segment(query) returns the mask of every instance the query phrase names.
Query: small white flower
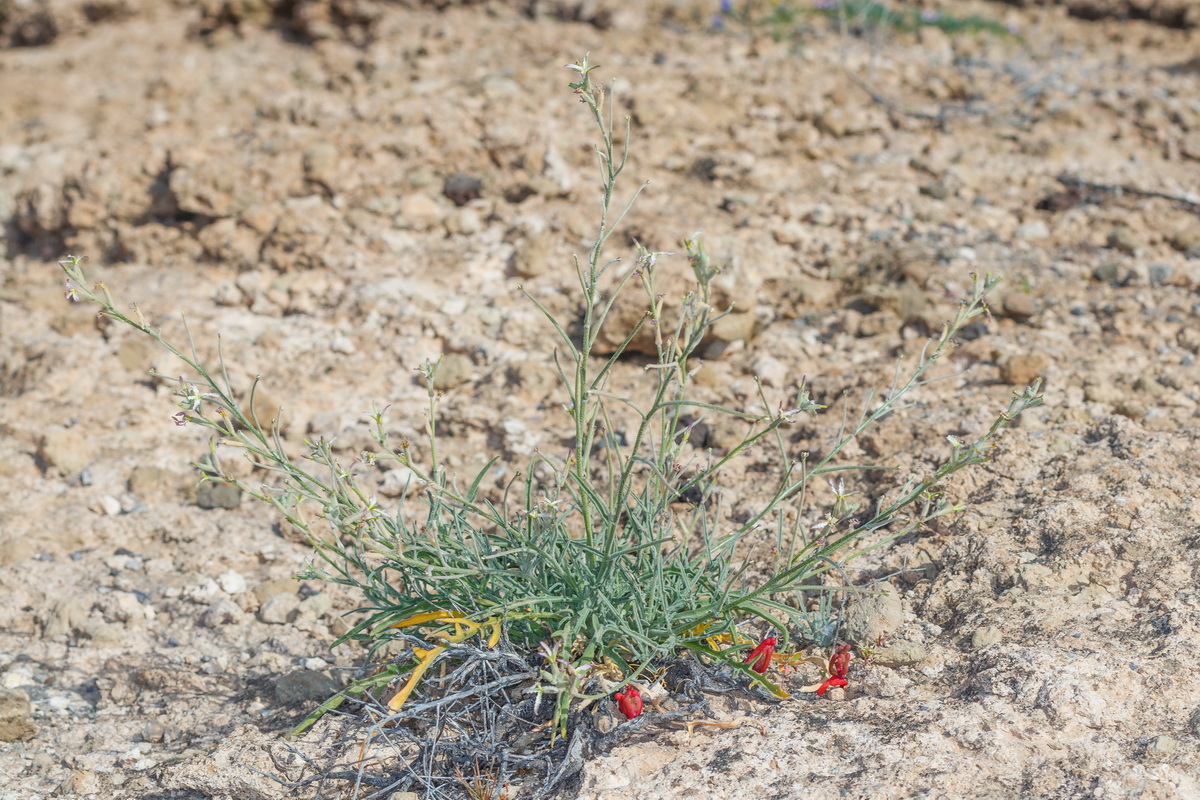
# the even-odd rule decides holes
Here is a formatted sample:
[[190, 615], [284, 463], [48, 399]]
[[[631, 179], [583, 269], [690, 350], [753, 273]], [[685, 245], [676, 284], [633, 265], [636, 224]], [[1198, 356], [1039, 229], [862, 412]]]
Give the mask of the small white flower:
[[183, 382], [181, 378], [181, 389], [174, 394], [181, 398], [177, 405], [187, 411], [194, 413], [200, 413], [203, 400], [209, 400], [216, 399], [217, 395], [210, 393], [203, 393], [198, 390], [196, 386]]
[[545, 496], [541, 496], [536, 504], [541, 508], [551, 512], [557, 512], [560, 506], [565, 502], [562, 498], [551, 500]]
[[839, 501], [844, 501], [851, 496], [860, 493], [857, 491], [847, 492], [844, 484], [844, 480], [839, 478], [836, 484], [834, 482], [832, 478], [828, 480], [831, 489], [836, 497]]

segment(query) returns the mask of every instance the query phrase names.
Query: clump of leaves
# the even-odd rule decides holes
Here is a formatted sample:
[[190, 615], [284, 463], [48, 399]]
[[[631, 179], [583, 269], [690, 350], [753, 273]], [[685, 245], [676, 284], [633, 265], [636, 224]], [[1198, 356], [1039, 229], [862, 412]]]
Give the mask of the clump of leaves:
[[[760, 386], [757, 412], [693, 400], [691, 382], [704, 334], [727, 311], [713, 307], [712, 281], [720, 271], [697, 235], [683, 243], [694, 282], [669, 325], [655, 279], [674, 262], [670, 254], [636, 246], [631, 269], [607, 254], [612, 236], [643, 187], [618, 204], [615, 196], [630, 153], [631, 120], [615, 120], [612, 92], [594, 82], [588, 57], [572, 65], [571, 89], [597, 127], [596, 163], [602, 188], [594, 245], [574, 265], [583, 315], [577, 320], [558, 319], [528, 294], [558, 338], [554, 354], [575, 447], [562, 458], [536, 452], [521, 477], [500, 496], [482, 490], [494, 460], [464, 485], [438, 461], [438, 361], [420, 367], [429, 389], [423, 448], [392, 439], [382, 411], [372, 412], [374, 449], [359, 456], [366, 465], [390, 460], [408, 468], [421, 490], [417, 503], [386, 508], [360, 486], [352, 465], [342, 464], [325, 439], [305, 442], [302, 456], [294, 458], [274, 422], [257, 419], [251, 396], [235, 397], [223, 360], [209, 368], [191, 347], [176, 348], [135, 309], [125, 314], [103, 284], [91, 284], [78, 257], [62, 260], [71, 298], [97, 303], [104, 315], [153, 338], [182, 361], [191, 374], [179, 380], [177, 423], [211, 431], [210, 455], [198, 465], [205, 480], [229, 483], [272, 507], [310, 539], [318, 559], [303, 576], [352, 587], [361, 599], [362, 619], [337, 641], [364, 641], [374, 656], [396, 639], [408, 645], [401, 656], [378, 660], [376, 668], [319, 709], [306, 725], [344, 700], [390, 689], [385, 714], [415, 706], [444, 710], [443, 700], [417, 699], [434, 673], [476, 698], [522, 685], [536, 715], [548, 707], [553, 736], [567, 733], [573, 715], [618, 692], [628, 701], [660, 666], [684, 656], [786, 697], [769, 673], [772, 653], [810, 643], [829, 648], [836, 643], [836, 615], [831, 598], [844, 563], [957, 509], [940, 496], [940, 484], [960, 469], [986, 461], [996, 435], [1022, 412], [1041, 403], [1038, 382], [1016, 395], [988, 429], [968, 442], [950, 437], [944, 462], [928, 475], [913, 479], [866, 514], [845, 487], [845, 476], [860, 466], [842, 463], [841, 454], [857, 436], [902, 405], [913, 390], [930, 382], [926, 372], [953, 348], [956, 334], [986, 312], [985, 297], [997, 279], [978, 276], [955, 316], [922, 352], [910, 374], [879, 397], [869, 396], [857, 421], [844, 421], [819, 460], [791, 456], [781, 431], [823, 409], [804, 387], [786, 401], [771, 402]], [[749, 518], [734, 521], [720, 501], [716, 475], [732, 460], [758, 445], [778, 451], [779, 477], [768, 498]], [[612, 355], [597, 363], [596, 343], [620, 294], [641, 290], [647, 311]], [[624, 350], [649, 325], [656, 350], [636, 397], [609, 388]], [[729, 416], [746, 424], [744, 440], [724, 453], [700, 452], [688, 442], [696, 417]], [[751, 532], [767, 526], [776, 531], [776, 560], [767, 574], [751, 582], [740, 547]], [[833, 497], [820, 524], [806, 529], [800, 511], [813, 480], [833, 487]], [[269, 471], [274, 480], [254, 485], [221, 466], [231, 452]], [[771, 633], [757, 647], [739, 628], [749, 622]], [[632, 432], [624, 441], [610, 433], [619, 429]], [[630, 726], [645, 722], [640, 706]]]

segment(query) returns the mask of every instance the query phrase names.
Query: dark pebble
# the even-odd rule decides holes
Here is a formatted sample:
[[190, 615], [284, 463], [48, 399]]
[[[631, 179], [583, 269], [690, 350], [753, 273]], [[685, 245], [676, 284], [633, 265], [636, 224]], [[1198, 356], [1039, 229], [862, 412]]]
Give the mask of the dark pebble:
[[275, 682], [275, 695], [278, 702], [284, 705], [299, 703], [323, 702], [341, 689], [338, 683], [325, 673], [301, 669], [284, 675]]
[[444, 180], [443, 194], [458, 206], [462, 206], [481, 196], [482, 188], [482, 181], [476, 177], [460, 173], [455, 173]]

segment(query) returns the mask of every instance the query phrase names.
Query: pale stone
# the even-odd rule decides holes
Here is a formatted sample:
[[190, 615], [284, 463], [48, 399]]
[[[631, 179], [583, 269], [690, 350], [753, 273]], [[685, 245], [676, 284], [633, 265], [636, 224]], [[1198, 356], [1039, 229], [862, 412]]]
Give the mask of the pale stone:
[[59, 428], [52, 430], [43, 436], [39, 448], [39, 455], [48, 465], [57, 468], [62, 475], [72, 475], [80, 472], [94, 461], [99, 453], [99, 448], [74, 428]]
[[403, 198], [399, 203], [400, 210], [396, 221], [402, 227], [412, 229], [423, 230], [440, 224], [445, 215], [444, 211], [434, 199], [424, 194], [412, 194]]
[[247, 590], [247, 582], [244, 576], [240, 573], [234, 570], [228, 570], [220, 575], [217, 580], [218, 585], [224, 593], [231, 595], [241, 594]]
[[1028, 241], [1036, 241], [1045, 239], [1050, 236], [1050, 230], [1047, 224], [1041, 220], [1037, 220], [1032, 222], [1023, 224], [1017, 228], [1014, 234], [1015, 238]]
[[259, 619], [263, 622], [269, 624], [286, 624], [294, 620], [298, 612], [300, 601], [294, 593], [288, 592], [281, 592], [270, 597], [263, 603], [258, 612]]
[[0, 741], [8, 742], [23, 741], [33, 738], [37, 732], [37, 728], [32, 718], [32, 708], [27, 693], [18, 689], [0, 690]]
[[977, 629], [972, 635], [971, 645], [974, 649], [979, 650], [985, 649], [1002, 641], [1003, 637], [1002, 632], [995, 626], [990, 625]]
[[843, 636], [851, 642], [862, 644], [872, 643], [881, 637], [894, 633], [903, 622], [903, 604], [894, 587], [882, 585], [869, 588], [855, 600], [846, 613], [843, 622]]

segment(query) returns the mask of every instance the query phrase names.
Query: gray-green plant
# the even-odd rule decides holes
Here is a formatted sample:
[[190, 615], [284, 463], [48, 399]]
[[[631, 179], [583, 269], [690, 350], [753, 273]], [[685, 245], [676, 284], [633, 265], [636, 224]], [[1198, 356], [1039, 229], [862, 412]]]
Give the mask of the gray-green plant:
[[[616, 119], [613, 93], [593, 81], [594, 67], [586, 57], [569, 67], [577, 77], [569, 85], [599, 132], [596, 160], [602, 190], [594, 245], [574, 265], [582, 311], [580, 319], [559, 319], [530, 295], [558, 339], [554, 354], [575, 447], [563, 458], [535, 452], [519, 480], [500, 493], [484, 485], [495, 459], [463, 485], [439, 460], [437, 364], [430, 360], [419, 368], [428, 385], [424, 443], [394, 442], [382, 411], [370, 413], [375, 448], [344, 465], [325, 438], [305, 442], [297, 459], [274, 421], [256, 416], [253, 387], [245, 397], [235, 393], [220, 347], [214, 367], [204, 364], [190, 338], [179, 348], [150, 326], [137, 308], [124, 312], [103, 283], [91, 284], [78, 257], [63, 259], [70, 298], [98, 303], [101, 314], [152, 338], [184, 363], [191, 374], [179, 380], [177, 423], [211, 431], [210, 453], [196, 465], [205, 481], [229, 483], [270, 506], [310, 538], [317, 559], [304, 576], [350, 587], [360, 595], [359, 621], [337, 641], [363, 641], [379, 661], [377, 672], [353, 684], [341, 696], [358, 695], [404, 682], [388, 705], [399, 709], [432, 665], [454, 659], [468, 639], [540, 659], [540, 677], [531, 691], [553, 703], [555, 730], [564, 731], [571, 712], [642, 678], [665, 661], [690, 656], [783, 695], [783, 689], [742, 661], [752, 640], [739, 627], [774, 630], [781, 650], [808, 644], [832, 645], [837, 635], [832, 594], [842, 589], [845, 563], [958, 509], [939, 494], [940, 485], [959, 469], [986, 461], [994, 439], [1020, 413], [1041, 403], [1038, 381], [1015, 396], [990, 427], [969, 442], [950, 437], [944, 461], [928, 475], [914, 478], [866, 514], [845, 485], [846, 476], [877, 466], [842, 463], [845, 449], [868, 428], [903, 406], [912, 390], [930, 383], [929, 369], [952, 349], [958, 332], [986, 313], [985, 296], [998, 279], [977, 276], [966, 300], [906, 376], [880, 396], [868, 394], [857, 420], [843, 420], [819, 458], [791, 454], [783, 429], [824, 409], [803, 386], [787, 403], [772, 403], [759, 385], [759, 412], [698, 402], [690, 388], [699, 349], [709, 329], [727, 310], [714, 308], [712, 285], [719, 271], [698, 235], [683, 242], [694, 283], [670, 322], [665, 298], [656, 289], [659, 273], [677, 263], [670, 254], [637, 247], [631, 269], [610, 254], [611, 241], [644, 185], [618, 203], [617, 192], [630, 153], [631, 119]], [[732, 520], [717, 482], [722, 469], [757, 445], [777, 452], [779, 481], [749, 519]], [[418, 500], [385, 507], [363, 487], [356, 473], [386, 460], [405, 466], [420, 490]], [[597, 361], [600, 332], [611, 322], [618, 296], [641, 289], [647, 310], [611, 355]], [[740, 420], [747, 430], [741, 442], [726, 452], [699, 451], [688, 441], [702, 415]], [[654, 355], [634, 396], [612, 390], [626, 348], [645, 332], [654, 340]], [[775, 557], [765, 572], [744, 555], [752, 531], [773, 530]], [[816, 526], [802, 523], [814, 480], [833, 487], [833, 500]], [[254, 483], [224, 467], [229, 454], [246, 458], [273, 478]], [[399, 657], [381, 658], [379, 647], [399, 637], [412, 646]]]
[[874, 0], [824, 0], [803, 4], [787, 0], [743, 0], [739, 3], [723, 0], [713, 20], [719, 28], [731, 21], [745, 26], [767, 29], [776, 41], [795, 38], [808, 31], [802, 20], [815, 16], [826, 17], [836, 21], [842, 29], [849, 33], [862, 34], [879, 30], [910, 32], [923, 28], [937, 28], [950, 35], [985, 34], [1001, 37], [1016, 36], [1015, 31], [993, 19], [976, 14], [962, 16], [951, 13], [906, 8], [896, 9]]

